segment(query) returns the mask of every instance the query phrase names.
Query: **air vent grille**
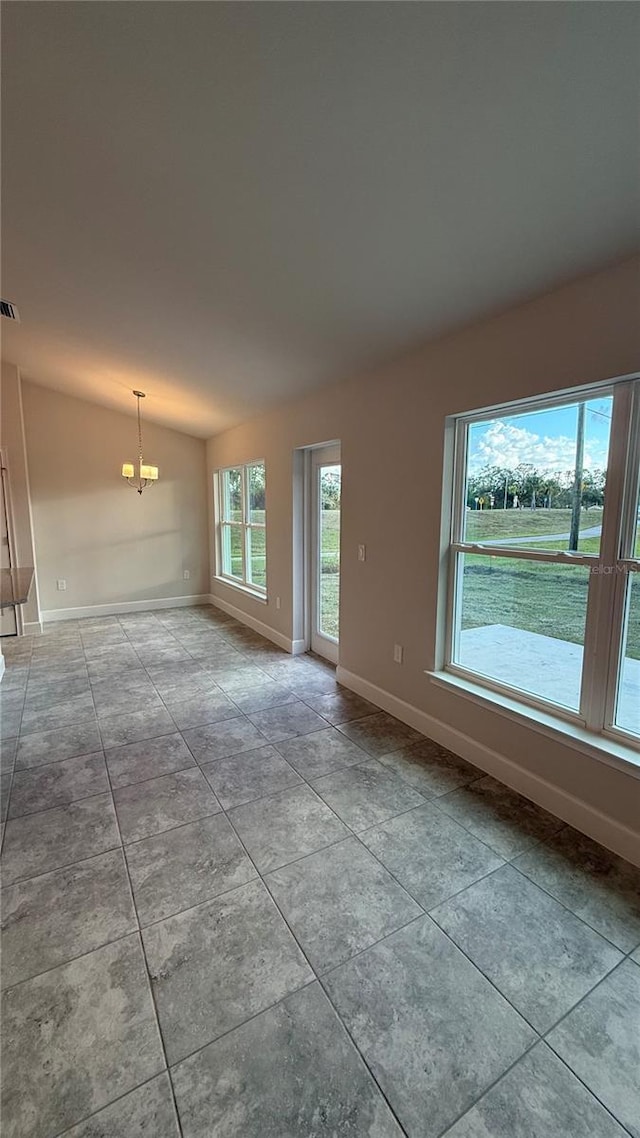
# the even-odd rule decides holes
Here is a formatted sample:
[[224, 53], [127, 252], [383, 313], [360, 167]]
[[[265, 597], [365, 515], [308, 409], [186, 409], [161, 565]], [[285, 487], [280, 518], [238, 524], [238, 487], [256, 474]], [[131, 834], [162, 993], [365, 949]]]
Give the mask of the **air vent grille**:
[[0, 313], [3, 317], [20, 322], [20, 318], [18, 310], [16, 306], [10, 302], [5, 300], [0, 300]]

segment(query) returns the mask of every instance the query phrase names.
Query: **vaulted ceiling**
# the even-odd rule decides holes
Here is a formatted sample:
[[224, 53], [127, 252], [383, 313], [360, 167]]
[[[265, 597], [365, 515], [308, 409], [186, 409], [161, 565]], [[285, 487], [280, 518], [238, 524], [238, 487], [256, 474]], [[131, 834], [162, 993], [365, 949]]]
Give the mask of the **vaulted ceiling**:
[[640, 7], [625, 3], [58, 3], [54, 1], [3, 5], [3, 296], [19, 305], [21, 324], [3, 323], [4, 355], [35, 381], [133, 413], [131, 388], [146, 390], [146, 416], [205, 437], [277, 403], [376, 363], [419, 341], [502, 308], [634, 251], [639, 241], [638, 59]]

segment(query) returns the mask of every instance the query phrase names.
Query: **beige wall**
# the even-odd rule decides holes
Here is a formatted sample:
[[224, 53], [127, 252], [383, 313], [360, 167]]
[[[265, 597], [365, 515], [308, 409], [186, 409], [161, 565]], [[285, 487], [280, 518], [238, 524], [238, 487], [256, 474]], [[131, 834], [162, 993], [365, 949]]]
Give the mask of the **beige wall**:
[[[10, 505], [15, 543], [15, 559], [18, 567], [35, 566], [34, 540], [30, 505], [29, 474], [26, 454], [21, 385], [19, 371], [14, 365], [2, 362], [0, 389], [0, 443], [7, 466], [11, 501]], [[27, 604], [23, 606], [22, 613], [25, 622], [38, 622], [37, 582], [33, 583]]]
[[[143, 421], [145, 458], [160, 467], [159, 483], [140, 495], [126, 485], [120, 474], [122, 462], [137, 460], [137, 430], [135, 418], [23, 381], [23, 401], [42, 612], [130, 601], [208, 594], [207, 516], [204, 441]], [[66, 592], [56, 591], [56, 580], [67, 579]], [[190, 580], [183, 580], [183, 570], [190, 570]]]
[[[294, 449], [332, 439], [341, 439], [343, 468], [340, 663], [344, 668], [488, 746], [635, 831], [640, 831], [640, 780], [536, 734], [429, 682], [424, 673], [435, 661], [445, 415], [630, 373], [640, 368], [640, 259], [635, 258], [604, 272], [581, 279], [542, 298], [432, 343], [387, 367], [328, 389], [213, 438], [208, 445], [209, 493], [215, 468], [264, 456], [267, 464], [267, 547], [269, 600], [266, 606], [213, 579], [211, 592], [290, 638], [295, 637], [292, 595], [292, 478]], [[392, 663], [393, 643], [405, 645], [404, 665]], [[357, 544], [367, 544], [367, 562], [357, 562]], [[281, 596], [282, 609], [275, 611], [275, 595]]]

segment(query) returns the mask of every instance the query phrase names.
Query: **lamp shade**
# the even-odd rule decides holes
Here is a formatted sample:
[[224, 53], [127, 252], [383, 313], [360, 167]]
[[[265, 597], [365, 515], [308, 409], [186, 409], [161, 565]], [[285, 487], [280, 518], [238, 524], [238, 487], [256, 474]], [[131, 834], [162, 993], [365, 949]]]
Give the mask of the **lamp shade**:
[[124, 463], [122, 466], [122, 476], [125, 478], [133, 478], [135, 474], [134, 465], [131, 463]]
[[141, 464], [140, 469], [140, 477], [149, 480], [157, 480], [159, 476], [158, 467], [151, 465], [145, 465]]

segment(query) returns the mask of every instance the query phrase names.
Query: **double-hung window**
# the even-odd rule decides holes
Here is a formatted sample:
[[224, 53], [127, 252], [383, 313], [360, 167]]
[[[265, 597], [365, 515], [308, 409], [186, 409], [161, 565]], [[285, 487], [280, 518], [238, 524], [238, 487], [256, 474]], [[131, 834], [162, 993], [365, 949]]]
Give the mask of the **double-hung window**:
[[232, 583], [243, 586], [262, 594], [266, 594], [266, 558], [265, 465], [263, 461], [256, 461], [247, 464], [219, 470], [217, 476], [218, 551], [218, 575]]
[[640, 747], [640, 379], [630, 378], [559, 396], [506, 405], [455, 418], [454, 486], [449, 561], [445, 670], [579, 724], [591, 731], [615, 736], [621, 742]]

